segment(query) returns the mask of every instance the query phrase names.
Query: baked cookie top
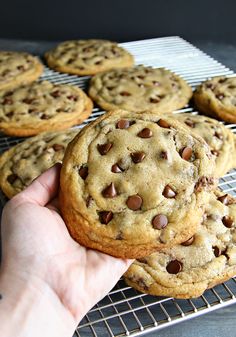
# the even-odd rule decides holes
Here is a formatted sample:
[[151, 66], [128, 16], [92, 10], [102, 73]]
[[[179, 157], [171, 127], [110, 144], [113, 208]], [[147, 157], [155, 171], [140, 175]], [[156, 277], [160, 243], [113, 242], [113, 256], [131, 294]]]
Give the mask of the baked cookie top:
[[171, 112], [180, 108], [181, 108], [187, 104], [192, 95], [191, 87], [181, 78], [175, 74], [163, 68], [154, 68], [142, 66], [136, 66], [136, 67], [124, 69], [116, 69], [98, 74], [90, 80], [89, 94], [95, 102], [105, 110], [120, 108], [125, 110], [138, 112], [146, 110], [155, 113], [160, 113]]
[[204, 216], [196, 234], [180, 245], [150, 255], [133, 263], [125, 275], [125, 280], [128, 284], [142, 292], [160, 296], [169, 296], [177, 298], [185, 298], [198, 297], [207, 289], [230, 278], [236, 274], [236, 199], [222, 192], [218, 191], [212, 194], [206, 206]]
[[186, 125], [194, 132], [201, 136], [207, 143], [210, 146], [211, 152], [216, 158], [216, 170], [215, 172], [216, 176], [221, 177], [231, 169], [235, 167], [236, 157], [235, 136], [232, 131], [227, 128], [221, 123], [214, 119], [205, 116], [199, 115], [193, 115], [189, 113], [184, 113], [182, 114], [174, 114], [173, 117], [182, 122]]
[[215, 163], [209, 148], [202, 138], [191, 132], [175, 120], [169, 117], [160, 117], [147, 113], [137, 114], [119, 110], [104, 115], [83, 129], [68, 147], [63, 162], [61, 174], [61, 196], [62, 214], [72, 236], [79, 242], [86, 246], [100, 250], [115, 256], [132, 258], [139, 256], [144, 256], [156, 250], [173, 245], [184, 240], [194, 233], [202, 211], [201, 207], [207, 198], [207, 191], [213, 188], [215, 182], [212, 176]]
[[108, 70], [114, 68], [127, 67], [131, 67], [134, 62], [133, 56], [127, 51], [121, 47], [115, 42], [104, 40], [98, 40], [93, 39], [89, 40], [80, 40], [66, 41], [61, 43], [52, 50], [46, 53], [45, 56], [47, 62], [50, 67], [61, 72], [82, 75], [92, 75], [102, 71]]
[[78, 130], [68, 130], [61, 132], [50, 132], [44, 133], [26, 140], [5, 152], [0, 158], [0, 187], [9, 198], [20, 192], [31, 183], [34, 179], [56, 163], [62, 161], [67, 144], [73, 139], [78, 132]]
[[236, 77], [230, 77], [218, 76], [220, 77], [215, 77], [204, 82], [195, 90], [194, 95], [194, 101], [199, 110], [206, 114], [231, 123], [236, 123]]
[[42, 74], [43, 70], [43, 66], [37, 57], [35, 57], [27, 53], [22, 52], [4, 51], [0, 51], [0, 90], [6, 90], [14, 88], [21, 84], [29, 83], [35, 80]]
[[91, 114], [92, 108], [92, 103], [91, 101], [82, 90], [77, 87], [65, 84], [56, 84], [46, 81], [36, 82], [30, 85], [22, 86], [12, 91], [8, 91], [0, 93], [0, 129], [5, 133], [10, 135], [23, 136], [34, 135], [43, 131], [64, 129], [80, 122], [81, 122]]

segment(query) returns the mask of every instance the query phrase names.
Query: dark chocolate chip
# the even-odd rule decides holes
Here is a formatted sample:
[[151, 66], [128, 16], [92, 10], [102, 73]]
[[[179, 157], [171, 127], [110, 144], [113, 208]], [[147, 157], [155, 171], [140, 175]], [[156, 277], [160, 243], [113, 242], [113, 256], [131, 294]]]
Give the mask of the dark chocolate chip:
[[11, 111], [5, 115], [9, 118], [13, 117], [14, 113], [15, 112]]
[[110, 211], [103, 211], [99, 213], [100, 218], [100, 222], [103, 224], [108, 224], [113, 218], [113, 213]]
[[214, 135], [216, 137], [221, 140], [223, 139], [223, 135], [220, 133], [216, 131]]
[[131, 157], [133, 162], [136, 164], [142, 162], [146, 156], [147, 155], [143, 152], [133, 152], [135, 153], [131, 153]]
[[223, 224], [228, 228], [231, 228], [233, 226], [234, 222], [234, 220], [229, 216], [224, 216], [222, 219]]
[[62, 150], [66, 149], [65, 148], [64, 145], [59, 144], [55, 144], [51, 147], [53, 147], [54, 151], [57, 151], [55, 152]]
[[137, 78], [142, 79], [146, 78], [142, 75], [138, 75]]
[[220, 83], [223, 83], [227, 81], [227, 78], [222, 78], [221, 80], [220, 78], [218, 82]]
[[106, 155], [112, 147], [114, 145], [111, 143], [106, 143], [104, 144], [99, 144], [98, 143], [97, 148], [101, 155]]
[[165, 216], [167, 215], [159, 214], [155, 216], [152, 220], [152, 224], [155, 229], [159, 229], [160, 230], [166, 227], [168, 223], [168, 218]]
[[166, 267], [167, 272], [171, 274], [177, 274], [182, 271], [183, 264], [179, 261], [177, 260], [174, 260], [170, 261]]
[[229, 85], [228, 88], [231, 89], [235, 89], [236, 87], [236, 86], [232, 85]]
[[228, 205], [229, 201], [229, 197], [228, 194], [225, 194], [225, 195], [218, 197], [218, 200], [225, 205]]
[[117, 193], [114, 183], [111, 183], [110, 185], [105, 188], [102, 192], [103, 197], [108, 198], [113, 198], [117, 196]]
[[40, 118], [44, 120], [50, 119], [50, 116], [49, 116], [45, 114], [43, 114]]
[[168, 185], [166, 185], [162, 193], [163, 196], [167, 198], [175, 198], [176, 194], [176, 192]]
[[141, 197], [138, 194], [136, 195], [129, 196], [126, 202], [127, 205], [129, 209], [133, 210], [134, 211], [139, 210], [141, 208], [143, 201]]
[[112, 172], [115, 173], [119, 173], [123, 172], [123, 170], [118, 164], [114, 164], [111, 169]]
[[22, 102], [26, 104], [31, 104], [34, 100], [35, 99], [25, 98]]
[[7, 181], [11, 184], [12, 184], [17, 180], [18, 176], [16, 174], [12, 174], [7, 177]]
[[138, 133], [138, 137], [143, 138], [148, 138], [152, 137], [152, 132], [149, 128], [145, 128], [143, 129]]
[[120, 95], [123, 96], [131, 96], [131, 93], [130, 93], [126, 91], [124, 91], [120, 92]]
[[181, 157], [185, 160], [187, 161], [191, 158], [192, 154], [192, 149], [190, 147], [186, 147], [182, 149], [181, 153]]
[[170, 128], [170, 126], [165, 120], [161, 119], [156, 123], [161, 127], [164, 128]]
[[195, 237], [193, 236], [191, 237], [187, 240], [186, 241], [181, 243], [182, 246], [188, 246], [192, 245], [192, 244], [194, 241]]
[[161, 151], [160, 156], [160, 158], [167, 160], [168, 159], [168, 155], [166, 151]]
[[116, 128], [121, 129], [125, 129], [129, 128], [130, 124], [130, 122], [128, 120], [122, 119], [118, 121], [116, 125]]
[[102, 62], [103, 61], [99, 61], [95, 62], [96, 65], [100, 65]]
[[86, 166], [81, 166], [79, 170], [79, 173], [80, 177], [84, 180], [87, 178], [88, 174], [88, 167]]
[[219, 151], [215, 150], [211, 150], [212, 155], [218, 156], [219, 155]]
[[213, 248], [214, 254], [217, 258], [218, 257], [221, 255], [221, 249], [219, 247], [215, 246], [211, 247]]
[[160, 102], [160, 98], [156, 97], [157, 98], [151, 98], [149, 99], [150, 103], [159, 103]]

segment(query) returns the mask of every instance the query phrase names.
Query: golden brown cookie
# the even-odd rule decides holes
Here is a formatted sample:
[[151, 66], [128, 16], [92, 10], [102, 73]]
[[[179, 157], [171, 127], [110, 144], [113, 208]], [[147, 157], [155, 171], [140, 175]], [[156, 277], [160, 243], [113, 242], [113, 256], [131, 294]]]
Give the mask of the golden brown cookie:
[[43, 66], [37, 57], [35, 57], [27, 53], [20, 52], [6, 51], [0, 51], [0, 90], [10, 90], [15, 88], [21, 85], [30, 83], [38, 79], [38, 77], [42, 74], [43, 70]]
[[218, 190], [216, 193], [212, 193], [210, 200], [206, 206], [203, 222], [199, 225], [197, 233], [181, 244], [169, 249], [156, 253], [134, 262], [125, 274], [125, 280], [127, 284], [144, 293], [159, 296], [169, 296], [177, 298], [190, 298], [200, 296], [205, 290], [225, 281], [236, 275], [236, 199]]
[[206, 202], [209, 190], [213, 189], [215, 181], [212, 175], [215, 164], [213, 157], [208, 146], [203, 139], [190, 131], [177, 121], [169, 117], [159, 117], [155, 115], [146, 113], [139, 114], [118, 110], [104, 115], [84, 128], [76, 138], [71, 142], [66, 151], [61, 172], [61, 209], [64, 219], [73, 238], [85, 246], [99, 250], [114, 256], [132, 258], [139, 257], [175, 244], [184, 240], [195, 233], [197, 224], [202, 214], [202, 204]]
[[227, 77], [219, 76], [206, 81], [199, 86], [195, 91], [193, 96], [195, 105], [199, 110], [205, 114], [230, 123], [236, 123], [236, 77], [232, 77], [228, 78]]
[[118, 45], [117, 43], [105, 40], [97, 40], [94, 39], [90, 40], [66, 41], [60, 44], [52, 50], [46, 53], [45, 56], [48, 66], [60, 72], [81, 75], [91, 75], [96, 74], [102, 71], [108, 70], [113, 68], [130, 67], [134, 64], [133, 56], [127, 51]]
[[56, 163], [62, 161], [67, 144], [73, 139], [78, 132], [78, 128], [77, 130], [68, 130], [60, 132], [46, 132], [34, 137], [28, 139], [4, 152], [0, 158], [0, 187], [9, 199], [20, 192], [25, 188], [37, 177]]
[[11, 92], [2, 92], [0, 96], [0, 130], [9, 135], [14, 136], [28, 136], [35, 135], [44, 131], [54, 131], [63, 130], [77, 124], [81, 123], [91, 114], [93, 105], [91, 100], [87, 96], [80, 88], [65, 84], [56, 84], [46, 81], [36, 82], [30, 85], [20, 87]]
[[135, 66], [137, 67], [122, 69], [115, 69], [95, 75], [90, 81], [89, 96], [102, 108], [106, 110], [119, 108], [129, 111], [139, 112], [147, 110], [153, 113], [161, 114], [179, 109], [185, 106], [188, 102], [192, 95], [191, 87], [181, 78], [175, 74], [163, 68], [155, 68], [140, 66]]
[[205, 116], [199, 115], [193, 115], [189, 113], [182, 113], [180, 114], [173, 114], [173, 117], [182, 122], [204, 139], [210, 147], [212, 153], [216, 158], [216, 169], [215, 174], [217, 177], [221, 177], [233, 168], [236, 167], [236, 141], [235, 143], [236, 136], [230, 129], [226, 128], [223, 124], [216, 120]]

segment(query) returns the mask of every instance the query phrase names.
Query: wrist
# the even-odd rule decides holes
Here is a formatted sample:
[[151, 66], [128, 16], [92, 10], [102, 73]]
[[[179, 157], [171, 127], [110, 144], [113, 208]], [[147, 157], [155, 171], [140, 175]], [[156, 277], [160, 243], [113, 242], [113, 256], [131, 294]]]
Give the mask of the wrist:
[[36, 337], [40, 336], [49, 337], [71, 336], [76, 328], [76, 323], [73, 317], [64, 306], [58, 297], [50, 287], [42, 280], [34, 276], [21, 273], [1, 270], [0, 275], [0, 293], [2, 298], [0, 301], [0, 311], [1, 331], [5, 337], [18, 336], [28, 337], [32, 336]]

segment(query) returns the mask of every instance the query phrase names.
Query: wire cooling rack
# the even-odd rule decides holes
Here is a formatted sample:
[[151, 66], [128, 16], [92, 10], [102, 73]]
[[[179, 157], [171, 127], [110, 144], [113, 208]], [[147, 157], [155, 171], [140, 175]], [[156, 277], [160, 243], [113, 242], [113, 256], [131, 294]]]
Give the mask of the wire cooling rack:
[[[156, 297], [138, 293], [137, 291], [125, 285], [124, 281], [120, 280], [113, 290], [101, 301], [93, 308], [86, 315], [76, 330], [75, 336], [80, 337], [86, 337], [90, 336], [99, 337], [108, 337], [139, 336], [145, 333], [155, 331], [160, 329], [209, 312], [236, 302], [236, 278], [232, 279], [205, 292], [204, 295], [196, 299], [188, 300], [178, 300], [171, 298], [166, 298]], [[136, 64], [142, 64], [155, 67], [164, 67], [173, 71], [181, 76], [194, 88], [200, 83], [210, 77], [219, 75], [236, 76], [233, 72], [180, 37], [167, 37], [124, 43], [120, 44], [131, 52], [135, 57]], [[86, 91], [89, 77], [80, 77], [64, 74], [60, 74], [45, 67], [45, 71], [41, 78], [42, 79], [58, 83], [69, 83], [80, 87]], [[236, 195], [236, 170], [233, 170], [224, 176], [220, 181], [219, 186], [226, 192]], [[21, 141], [23, 138], [7, 137], [0, 134], [0, 153]], [[79, 129], [105, 112], [95, 107], [91, 116], [82, 125], [78, 126]], [[187, 112], [198, 113], [190, 106], [184, 108], [176, 112]], [[236, 135], [236, 124], [227, 125]], [[0, 200], [2, 206], [5, 202], [5, 198], [0, 193]]]

